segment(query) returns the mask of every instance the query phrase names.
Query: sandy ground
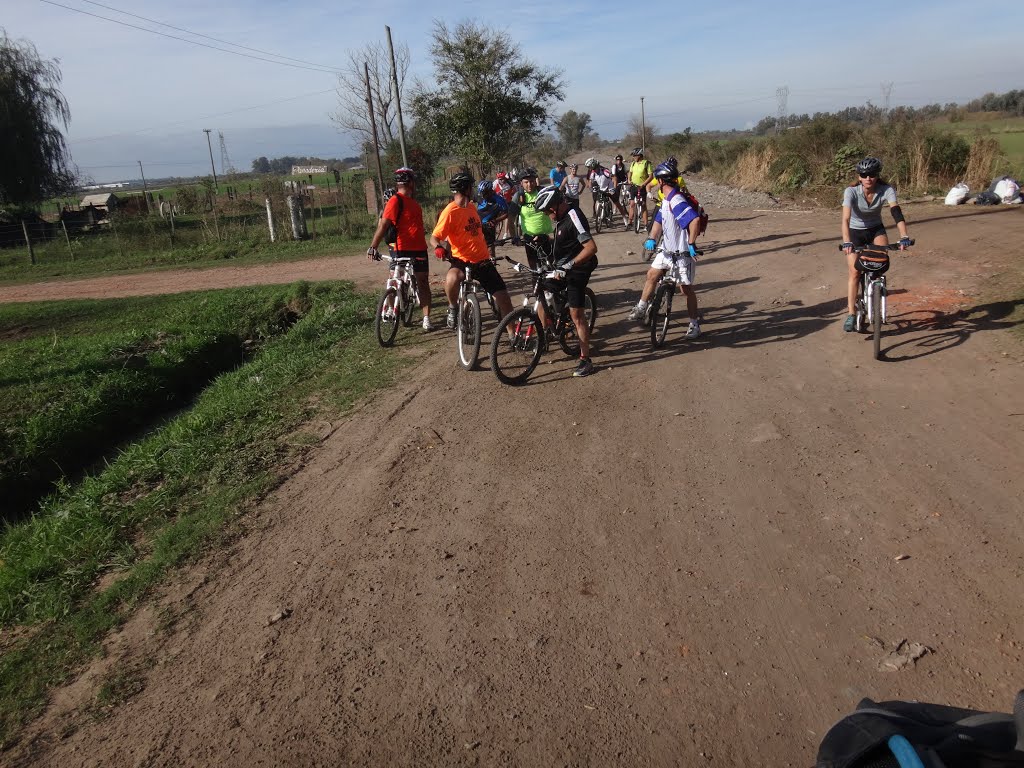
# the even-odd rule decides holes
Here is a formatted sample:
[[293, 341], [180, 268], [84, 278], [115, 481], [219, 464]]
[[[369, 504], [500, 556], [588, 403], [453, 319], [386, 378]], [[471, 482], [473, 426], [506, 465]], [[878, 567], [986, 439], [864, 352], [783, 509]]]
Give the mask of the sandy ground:
[[[338, 421], [278, 491], [245, 519], [246, 532], [232, 548], [187, 571], [107, 645], [107, 655], [61, 692], [5, 762], [61, 766], [300, 765], [811, 765], [824, 731], [862, 697], [918, 699], [1005, 710], [1024, 681], [1024, 472], [1024, 370], [1020, 345], [1007, 333], [1009, 308], [979, 298], [982, 283], [1022, 253], [1024, 210], [905, 206], [918, 247], [894, 258], [884, 361], [872, 361], [868, 337], [842, 333], [844, 266], [837, 249], [839, 212], [713, 211], [709, 250], [697, 268], [705, 335], [686, 343], [677, 324], [663, 349], [652, 353], [645, 333], [624, 318], [643, 280], [637, 237], [616, 231], [598, 236], [601, 265], [591, 283], [601, 302], [593, 355], [599, 372], [583, 381], [568, 377], [574, 363], [553, 349], [525, 388], [503, 388], [488, 370], [457, 369], [454, 342], [441, 332], [427, 348], [411, 343], [420, 330], [400, 330], [396, 353], [427, 350], [402, 383]], [[0, 300], [166, 292], [258, 282], [345, 278], [369, 287], [383, 281], [383, 267], [357, 255], [303, 263], [101, 279], [0, 289]], [[98, 684], [111, 669], [135, 670], [142, 690], [99, 720], [89, 713]], [[930, 652], [896, 672], [882, 663], [900, 640], [924, 644]]]

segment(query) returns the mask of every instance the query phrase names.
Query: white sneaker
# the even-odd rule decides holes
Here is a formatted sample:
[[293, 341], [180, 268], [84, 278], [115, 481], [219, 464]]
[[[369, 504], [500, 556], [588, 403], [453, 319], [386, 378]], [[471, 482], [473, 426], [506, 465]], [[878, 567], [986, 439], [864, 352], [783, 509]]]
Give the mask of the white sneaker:
[[634, 305], [627, 318], [628, 320], [633, 321], [641, 321], [646, 313], [645, 310], [640, 309], [639, 305]]
[[700, 324], [695, 321], [690, 321], [685, 337], [687, 339], [695, 339], [699, 337], [701, 333]]
[[446, 327], [451, 330], [454, 330], [456, 326], [457, 312], [456, 307], [450, 307], [447, 309], [446, 320]]
[[422, 329], [427, 332], [434, 330], [434, 327], [428, 314], [422, 318]]

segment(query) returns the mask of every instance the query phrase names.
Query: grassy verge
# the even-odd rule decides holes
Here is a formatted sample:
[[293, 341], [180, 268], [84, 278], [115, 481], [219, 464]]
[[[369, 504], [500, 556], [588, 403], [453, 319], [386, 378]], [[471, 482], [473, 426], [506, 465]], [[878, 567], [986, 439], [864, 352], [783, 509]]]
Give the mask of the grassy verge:
[[[380, 349], [369, 331], [373, 299], [336, 285], [312, 288], [301, 317], [284, 336], [268, 341], [248, 365], [219, 377], [197, 400], [192, 409], [141, 441], [126, 448], [104, 471], [48, 499], [34, 519], [7, 529], [0, 540], [0, 620], [5, 627], [30, 626], [8, 636], [0, 661], [0, 749], [11, 744], [23, 723], [39, 712], [49, 691], [98, 651], [104, 635], [122, 622], [168, 570], [192, 558], [229, 535], [236, 516], [278, 482], [275, 470], [291, 452], [303, 450], [281, 440], [323, 408], [331, 416], [368, 392], [391, 381], [401, 358]], [[118, 575], [108, 587], [98, 588], [99, 577], [112, 571]]]
[[11, 520], [31, 507], [58, 478], [77, 474], [163, 415], [183, 406], [215, 376], [237, 366], [260, 344], [286, 331], [307, 299], [304, 288], [273, 286], [238, 290], [101, 301], [54, 302], [0, 306], [0, 452], [0, 497], [7, 501], [0, 517]]

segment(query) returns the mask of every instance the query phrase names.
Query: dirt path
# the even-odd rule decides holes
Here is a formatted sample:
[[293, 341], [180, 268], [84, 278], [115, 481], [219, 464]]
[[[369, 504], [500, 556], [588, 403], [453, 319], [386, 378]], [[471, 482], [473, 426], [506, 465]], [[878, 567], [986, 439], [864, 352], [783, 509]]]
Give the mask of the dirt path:
[[[717, 211], [710, 234], [720, 243], [698, 266], [706, 336], [685, 344], [678, 325], [657, 354], [625, 316], [643, 278], [635, 236], [601, 234], [595, 376], [569, 379], [572, 362], [552, 352], [528, 387], [503, 389], [489, 371], [463, 373], [445, 336], [405, 382], [341, 421], [299, 471], [247, 521], [249, 531], [231, 550], [184, 574], [162, 603], [179, 616], [170, 630], [160, 628], [158, 607], [144, 611], [108, 646], [109, 656], [58, 696], [13, 761], [51, 765], [810, 765], [825, 729], [863, 696], [913, 698], [1004, 709], [1022, 684], [1024, 521], [1024, 374], [1019, 347], [1006, 334], [1006, 306], [980, 306], [976, 286], [1005, 263], [1005, 244], [1024, 242], [1024, 217], [1017, 211], [980, 212], [908, 205], [917, 250], [894, 258], [892, 328], [883, 339], [886, 361], [871, 361], [869, 340], [841, 332], [843, 265], [835, 246], [838, 214]], [[81, 716], [101, 672], [115, 663], [141, 671], [145, 688], [98, 723]], [[264, 279], [292, 280], [302, 270], [377, 283], [381, 267], [355, 257], [258, 269]], [[888, 647], [902, 639], [926, 644], [932, 651], [902, 672], [879, 671]]]

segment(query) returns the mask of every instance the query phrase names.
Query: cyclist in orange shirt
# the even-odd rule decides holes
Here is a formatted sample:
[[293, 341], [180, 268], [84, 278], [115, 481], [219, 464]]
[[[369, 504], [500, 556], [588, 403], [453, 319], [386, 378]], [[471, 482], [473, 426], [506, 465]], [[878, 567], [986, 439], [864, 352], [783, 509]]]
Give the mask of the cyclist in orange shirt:
[[[450, 258], [451, 265], [446, 277], [445, 290], [448, 301], [446, 324], [449, 329], [455, 328], [460, 283], [465, 279], [465, 264], [473, 265], [473, 278], [493, 297], [503, 317], [513, 310], [506, 286], [490, 256], [477, 209], [471, 197], [475, 179], [466, 171], [454, 174], [449, 183], [454, 199], [441, 213], [430, 237], [430, 243], [437, 258]], [[448, 248], [441, 244], [447, 240]]]

